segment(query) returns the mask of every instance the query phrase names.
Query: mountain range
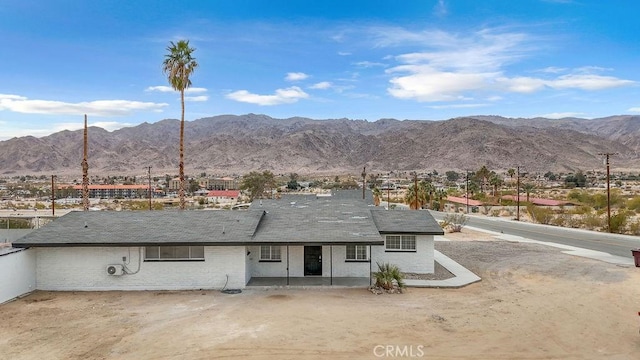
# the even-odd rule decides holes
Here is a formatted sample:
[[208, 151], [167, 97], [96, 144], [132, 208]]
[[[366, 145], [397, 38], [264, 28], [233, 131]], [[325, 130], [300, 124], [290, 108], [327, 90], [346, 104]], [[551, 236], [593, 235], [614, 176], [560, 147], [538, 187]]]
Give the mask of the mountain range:
[[[367, 165], [367, 171], [383, 173], [398, 170], [454, 170], [477, 169], [485, 165], [491, 170], [499, 171], [518, 166], [530, 172], [568, 172], [603, 169], [603, 153], [616, 153], [611, 159], [612, 171], [634, 171], [640, 168], [640, 116], [625, 115], [594, 119], [507, 118], [498, 116], [472, 116], [440, 121], [382, 119], [375, 121], [340, 119], [315, 120], [299, 117], [277, 119], [264, 115], [249, 114], [245, 115], [222, 115], [185, 122], [185, 164], [187, 173], [240, 174], [255, 170], [270, 170], [276, 173], [322, 174], [359, 173]], [[99, 127], [90, 127], [88, 133], [90, 175], [125, 175], [145, 174], [149, 165], [155, 174], [176, 174], [178, 166], [179, 120], [168, 119], [109, 132]], [[41, 174], [81, 174], [83, 131], [63, 131], [39, 138], [29, 136], [0, 141], [0, 175]]]

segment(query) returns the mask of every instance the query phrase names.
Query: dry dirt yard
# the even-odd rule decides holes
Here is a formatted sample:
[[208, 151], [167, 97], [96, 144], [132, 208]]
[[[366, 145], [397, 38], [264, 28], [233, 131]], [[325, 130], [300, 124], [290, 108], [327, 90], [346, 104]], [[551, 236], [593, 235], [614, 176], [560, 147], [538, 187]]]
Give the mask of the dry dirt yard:
[[365, 289], [290, 289], [248, 290], [234, 296], [214, 291], [156, 292], [36, 292], [24, 298], [0, 306], [0, 359], [200, 359], [227, 358], [250, 359], [368, 359], [402, 357], [435, 359], [640, 359], [640, 269], [619, 266], [563, 254], [556, 249], [538, 245], [491, 241], [491, 237], [463, 230], [462, 234], [446, 234], [455, 241], [436, 243], [436, 248], [480, 275], [483, 281], [461, 289], [410, 289], [402, 295], [374, 295]]

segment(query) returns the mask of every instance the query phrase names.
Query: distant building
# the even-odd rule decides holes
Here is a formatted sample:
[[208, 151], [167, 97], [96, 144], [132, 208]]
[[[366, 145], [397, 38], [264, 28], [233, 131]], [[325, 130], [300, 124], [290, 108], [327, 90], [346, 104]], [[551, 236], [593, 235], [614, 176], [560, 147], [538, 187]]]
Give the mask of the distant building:
[[[131, 185], [118, 185], [98, 184], [88, 185], [89, 195], [90, 198], [144, 198], [148, 197], [148, 185], [139, 184]], [[74, 185], [73, 189], [77, 198], [82, 198], [82, 185]]]
[[177, 191], [180, 187], [180, 180], [177, 176], [176, 178], [170, 180], [168, 186], [169, 190], [172, 191]]
[[208, 183], [207, 190], [239, 190], [239, 183], [237, 179], [229, 177], [224, 177], [222, 178], [214, 178], [208, 179]]
[[211, 204], [212, 203], [225, 204], [233, 204], [237, 203], [240, 193], [238, 190], [212, 190], [207, 193], [207, 201]]

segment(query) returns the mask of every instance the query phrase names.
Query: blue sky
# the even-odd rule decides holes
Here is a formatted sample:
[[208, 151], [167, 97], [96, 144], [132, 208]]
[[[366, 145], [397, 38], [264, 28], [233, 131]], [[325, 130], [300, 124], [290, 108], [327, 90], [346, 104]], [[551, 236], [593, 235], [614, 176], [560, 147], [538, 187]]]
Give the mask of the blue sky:
[[0, 6], [0, 33], [3, 51], [0, 57], [0, 140], [26, 135], [43, 136], [60, 130], [81, 128], [84, 114], [89, 115], [89, 124], [110, 130], [180, 116], [179, 94], [171, 90], [160, 67], [170, 40], [190, 39], [199, 67], [192, 77], [193, 88], [187, 93], [186, 120], [225, 114], [259, 113], [278, 118], [300, 116], [318, 119], [341, 118], [376, 120], [383, 118], [437, 120], [480, 114], [513, 117], [578, 117], [587, 118], [640, 113], [640, 79], [637, 68], [640, 63], [639, 21], [640, 3], [633, 1], [571, 0], [479, 0], [257, 1], [55, 1], [4, 0]]

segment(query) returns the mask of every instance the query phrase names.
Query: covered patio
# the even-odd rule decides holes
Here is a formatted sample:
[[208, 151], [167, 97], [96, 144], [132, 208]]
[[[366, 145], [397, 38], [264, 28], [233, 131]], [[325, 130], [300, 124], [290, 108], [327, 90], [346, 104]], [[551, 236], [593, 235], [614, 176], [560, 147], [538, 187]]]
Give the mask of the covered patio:
[[252, 277], [246, 286], [251, 287], [282, 287], [287, 286], [296, 287], [319, 286], [331, 286], [354, 287], [368, 287], [370, 284], [370, 278], [366, 277], [336, 277], [306, 276], [304, 277]]

